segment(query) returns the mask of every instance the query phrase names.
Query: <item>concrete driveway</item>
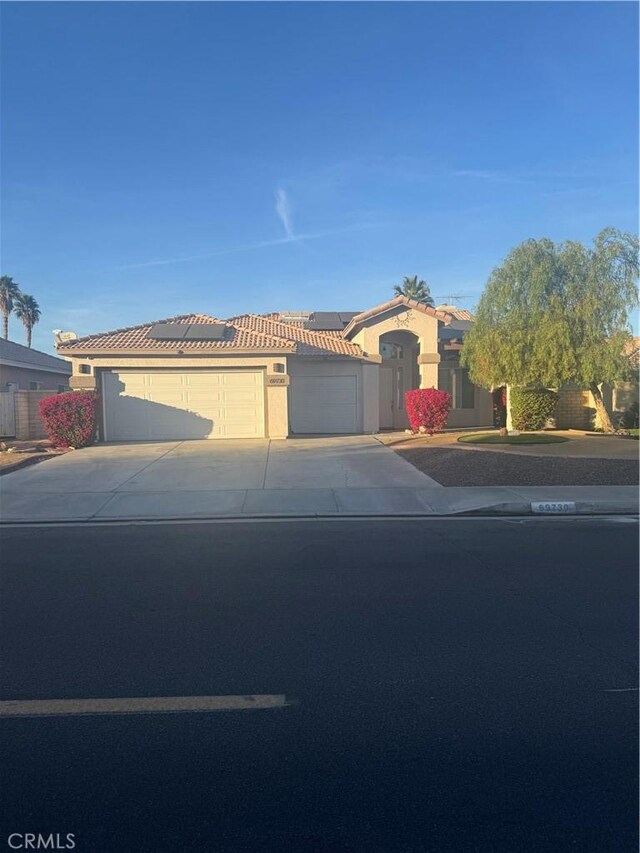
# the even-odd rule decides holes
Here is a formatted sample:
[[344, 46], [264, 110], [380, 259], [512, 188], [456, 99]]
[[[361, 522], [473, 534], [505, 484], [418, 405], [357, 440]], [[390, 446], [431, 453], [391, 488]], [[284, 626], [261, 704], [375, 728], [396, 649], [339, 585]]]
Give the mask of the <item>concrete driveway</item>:
[[3, 522], [106, 519], [184, 518], [232, 515], [319, 515], [358, 512], [428, 511], [427, 494], [443, 487], [370, 436], [351, 436], [277, 440], [194, 441], [101, 445], [72, 452], [0, 478]]

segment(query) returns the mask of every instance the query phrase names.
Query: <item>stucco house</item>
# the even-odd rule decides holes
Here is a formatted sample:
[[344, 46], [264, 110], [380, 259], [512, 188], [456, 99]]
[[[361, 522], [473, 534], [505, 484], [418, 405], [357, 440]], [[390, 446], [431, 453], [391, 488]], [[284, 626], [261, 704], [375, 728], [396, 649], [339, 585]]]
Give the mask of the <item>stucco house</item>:
[[489, 426], [493, 423], [491, 394], [469, 382], [467, 371], [458, 366], [462, 337], [473, 318], [467, 313], [445, 305], [435, 309], [400, 296], [362, 312], [338, 312], [246, 314], [223, 320], [201, 314], [185, 315], [58, 343], [58, 353], [72, 363], [71, 388], [97, 389], [101, 402], [99, 438], [106, 441], [133, 441], [198, 438], [284, 438], [297, 435], [374, 433], [382, 429], [402, 429], [408, 426], [404, 405], [404, 391], [419, 387], [440, 387], [452, 392], [453, 404], [448, 426]]
[[71, 365], [65, 360], [11, 341], [0, 338], [0, 392], [13, 391], [33, 391], [40, 390], [63, 391], [69, 387], [69, 379], [71, 372]]
[[0, 436], [21, 439], [37, 439], [45, 437], [44, 429], [39, 417], [38, 404], [43, 397], [69, 389], [70, 376], [72, 368], [68, 361], [5, 339], [0, 339]]

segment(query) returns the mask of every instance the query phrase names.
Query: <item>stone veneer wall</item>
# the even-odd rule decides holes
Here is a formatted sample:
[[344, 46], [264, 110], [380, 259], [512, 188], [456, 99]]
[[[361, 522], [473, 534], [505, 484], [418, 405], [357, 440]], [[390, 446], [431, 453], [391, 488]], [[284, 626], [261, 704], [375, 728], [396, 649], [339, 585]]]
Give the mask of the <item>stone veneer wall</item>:
[[593, 416], [595, 412], [590, 391], [573, 386], [564, 386], [558, 390], [558, 401], [555, 415], [557, 428], [562, 429], [591, 429], [593, 425]]
[[38, 391], [15, 391], [15, 440], [34, 440], [46, 438], [46, 433], [39, 415], [39, 401], [57, 393], [51, 390], [42, 390]]

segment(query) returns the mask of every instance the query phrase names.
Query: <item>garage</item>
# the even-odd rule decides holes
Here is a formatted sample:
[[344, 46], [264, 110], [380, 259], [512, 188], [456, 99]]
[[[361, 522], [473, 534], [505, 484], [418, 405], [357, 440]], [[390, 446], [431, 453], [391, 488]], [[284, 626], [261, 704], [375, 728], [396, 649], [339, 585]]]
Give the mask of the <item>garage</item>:
[[102, 378], [105, 441], [146, 441], [192, 439], [258, 438], [265, 436], [264, 399], [264, 379], [262, 371], [239, 370], [149, 371], [144, 372], [124, 370], [104, 372]]
[[292, 371], [290, 390], [290, 424], [292, 434], [350, 434], [359, 432], [358, 381], [358, 375], [354, 373], [346, 375], [314, 375], [310, 370], [298, 375]]

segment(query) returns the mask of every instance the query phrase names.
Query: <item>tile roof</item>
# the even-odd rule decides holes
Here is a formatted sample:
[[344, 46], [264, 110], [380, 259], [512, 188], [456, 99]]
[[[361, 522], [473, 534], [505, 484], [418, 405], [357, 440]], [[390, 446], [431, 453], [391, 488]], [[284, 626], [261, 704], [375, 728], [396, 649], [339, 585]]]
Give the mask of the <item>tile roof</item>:
[[401, 295], [391, 299], [353, 317], [351, 321], [345, 329], [345, 334], [351, 331], [359, 324], [371, 318], [402, 305], [429, 315], [445, 322], [450, 322], [450, 314], [439, 311], [425, 304]]
[[292, 342], [282, 337], [265, 334], [258, 330], [226, 323], [228, 329], [223, 340], [158, 340], [149, 337], [149, 332], [153, 326], [160, 323], [167, 324], [204, 324], [225, 323], [225, 321], [201, 314], [188, 314], [107, 332], [90, 335], [68, 342], [58, 347], [58, 352], [72, 354], [74, 350], [80, 351], [91, 350], [95, 352], [121, 350], [139, 350], [196, 352], [213, 350], [252, 349], [261, 350], [288, 349], [295, 350]]
[[[448, 325], [451, 321], [453, 314], [440, 312], [419, 302], [400, 296], [369, 311], [355, 316], [345, 331], [335, 330], [314, 331], [307, 328], [303, 320], [281, 320], [278, 312], [263, 314], [242, 314], [223, 320], [202, 314], [181, 315], [136, 326], [86, 336], [58, 345], [58, 352], [71, 355], [75, 352], [91, 351], [97, 353], [135, 350], [152, 352], [207, 352], [213, 350], [253, 350], [257, 351], [284, 350], [300, 355], [326, 357], [367, 358], [361, 348], [346, 337], [344, 332], [351, 330], [357, 323], [402, 304], [435, 317]], [[153, 325], [160, 324], [224, 324], [226, 328], [224, 340], [161, 340], [148, 337]]]
[[[329, 355], [361, 358], [363, 354], [359, 346], [344, 339], [341, 332], [316, 332], [305, 329], [302, 323], [279, 322], [276, 314], [259, 316], [249, 314], [237, 316], [225, 321], [201, 314], [189, 314], [151, 322], [141, 325], [86, 336], [64, 343], [57, 348], [59, 352], [72, 355], [74, 351], [111, 352], [124, 350], [198, 352], [214, 350], [288, 350], [292, 353], [321, 356]], [[153, 325], [160, 324], [203, 324], [224, 323], [227, 328], [224, 340], [161, 340], [150, 338], [149, 333]]]
[[275, 319], [273, 314], [263, 315], [246, 314], [231, 318], [228, 322], [236, 326], [240, 326], [266, 334], [285, 338], [295, 343], [297, 354], [310, 355], [338, 355], [357, 358], [361, 358], [364, 354], [359, 346], [345, 339], [341, 331], [314, 331], [306, 329], [302, 322], [281, 322]]
[[453, 317], [457, 320], [473, 322], [475, 319], [474, 315], [466, 309], [462, 309], [447, 307], [446, 309], [442, 308], [443, 313], [447, 313]]
[[22, 365], [26, 368], [32, 368], [45, 371], [59, 372], [71, 374], [71, 365], [63, 359], [42, 352], [11, 341], [0, 338], [0, 363], [5, 362], [11, 362]]

